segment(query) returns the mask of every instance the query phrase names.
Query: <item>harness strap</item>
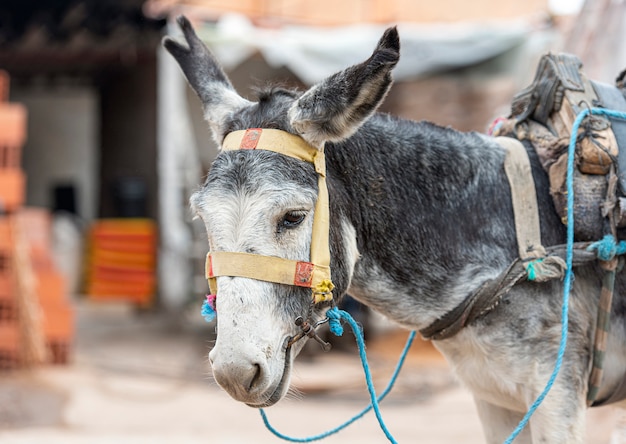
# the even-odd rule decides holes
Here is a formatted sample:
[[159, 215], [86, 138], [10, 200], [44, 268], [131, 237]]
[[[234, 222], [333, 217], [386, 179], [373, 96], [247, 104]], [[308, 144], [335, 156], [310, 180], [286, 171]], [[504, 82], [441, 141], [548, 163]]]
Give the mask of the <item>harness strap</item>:
[[597, 400], [602, 381], [604, 368], [604, 360], [606, 353], [608, 337], [610, 329], [610, 324], [611, 308], [614, 292], [614, 287], [616, 271], [619, 262], [617, 257], [607, 261], [601, 261], [599, 262], [604, 271], [604, 275], [602, 279], [602, 287], [599, 302], [596, 326], [594, 337], [594, 346], [592, 360], [592, 366], [588, 384], [587, 401], [587, 406], [598, 406], [610, 402], [614, 396], [616, 400], [623, 399], [626, 388], [624, 381], [621, 381], [618, 387], [607, 399]]
[[222, 148], [223, 151], [254, 149], [259, 149], [268, 150], [307, 162], [314, 164], [317, 173], [325, 177], [326, 173], [324, 156], [324, 152], [312, 146], [300, 137], [281, 130], [271, 129], [251, 128], [253, 129], [234, 131], [228, 134], [223, 141]]
[[[485, 315], [495, 308], [514, 285], [527, 276], [527, 269], [520, 258], [516, 258], [508, 267], [495, 278], [487, 281], [467, 297], [463, 302], [427, 327], [419, 331], [425, 340], [441, 340], [450, 338], [457, 334], [461, 329], [470, 324], [475, 320]], [[572, 265], [579, 266], [596, 260], [598, 255], [586, 249], [591, 245], [587, 242], [574, 243]], [[546, 248], [546, 258], [564, 260], [566, 256], [567, 245], [558, 245]]]
[[537, 259], [545, 256], [546, 252], [541, 243], [539, 215], [536, 193], [529, 160], [526, 150], [519, 140], [507, 137], [497, 137], [496, 140], [506, 151], [504, 166], [509, 183], [514, 211], [515, 225], [519, 256], [522, 261]]
[[212, 293], [217, 294], [217, 276], [243, 277], [282, 284], [312, 288], [312, 298], [314, 303], [332, 300], [332, 291], [334, 287], [331, 280], [329, 237], [329, 204], [328, 191], [325, 178], [326, 174], [325, 159], [323, 149], [317, 149], [300, 137], [281, 130], [253, 128], [245, 130], [231, 132], [224, 138], [222, 151], [239, 150], [253, 150], [258, 149], [271, 151], [313, 164], [318, 177], [318, 195], [314, 212], [309, 262], [289, 260], [283, 258], [236, 252], [211, 252], [207, 255], [206, 266], [206, 276]]
[[207, 254], [206, 267], [206, 277], [210, 279], [219, 276], [242, 277], [276, 283], [310, 288], [317, 286], [326, 279], [330, 279], [330, 267], [322, 266], [307, 262], [291, 260], [278, 257], [266, 256], [237, 252], [211, 252]]
[[565, 272], [566, 264], [564, 260], [558, 257], [546, 257], [546, 251], [541, 242], [539, 213], [533, 177], [530, 162], [525, 148], [519, 140], [507, 137], [497, 137], [496, 140], [506, 151], [504, 166], [510, 188], [514, 212], [515, 225], [519, 257], [525, 265], [529, 280], [541, 282], [556, 278], [562, 278]]

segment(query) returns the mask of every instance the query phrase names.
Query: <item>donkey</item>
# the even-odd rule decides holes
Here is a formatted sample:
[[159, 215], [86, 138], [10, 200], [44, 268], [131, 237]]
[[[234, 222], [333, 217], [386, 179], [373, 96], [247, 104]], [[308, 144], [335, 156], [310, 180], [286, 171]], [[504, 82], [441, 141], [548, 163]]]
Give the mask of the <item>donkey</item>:
[[[464, 133], [430, 123], [404, 120], [376, 112], [392, 84], [391, 72], [399, 59], [399, 37], [396, 28], [387, 29], [369, 59], [335, 74], [304, 92], [275, 88], [260, 92], [255, 102], [240, 97], [207, 47], [199, 40], [189, 22], [183, 16], [179, 20], [187, 45], [166, 37], [163, 44], [174, 57], [202, 102], [206, 119], [219, 146], [231, 132], [253, 128], [277, 129], [299, 137], [316, 149], [325, 149], [330, 218], [329, 225], [330, 261], [335, 301], [347, 293], [409, 330], [422, 330], [460, 305], [471, 292], [502, 273], [518, 255], [509, 185], [503, 169], [505, 149], [492, 138], [478, 133]], [[472, 392], [487, 443], [501, 443], [513, 430], [546, 383], [554, 365], [559, 342], [562, 282], [557, 279], [541, 283], [521, 281], [487, 314], [474, 320], [452, 337], [434, 341], [462, 383]], [[268, 150], [221, 151], [213, 163], [203, 186], [190, 198], [193, 211], [204, 221], [211, 251], [252, 253], [303, 261], [309, 258], [315, 204], [319, 190], [314, 165]], [[243, 277], [219, 276], [216, 300], [218, 338], [209, 356], [216, 382], [235, 399], [257, 409], [277, 403], [288, 391], [293, 360], [306, 341], [289, 341], [300, 332], [294, 318], [323, 319], [330, 303], [312, 304], [309, 289]], [[600, 268], [593, 262], [577, 268], [571, 294], [569, 338], [562, 368], [550, 393], [515, 443], [583, 443], [588, 381], [601, 280]], [[598, 399], [608, 399], [625, 376], [626, 350], [624, 276], [617, 275], [604, 377]], [[526, 148], [531, 161], [540, 215], [542, 243], [547, 246], [565, 243], [565, 229], [555, 213], [547, 179], [532, 149]]]

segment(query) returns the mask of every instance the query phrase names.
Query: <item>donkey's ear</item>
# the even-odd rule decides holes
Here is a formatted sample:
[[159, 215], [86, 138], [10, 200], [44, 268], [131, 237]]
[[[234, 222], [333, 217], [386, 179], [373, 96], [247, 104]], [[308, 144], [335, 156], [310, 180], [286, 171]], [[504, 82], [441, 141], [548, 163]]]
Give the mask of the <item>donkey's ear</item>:
[[392, 83], [391, 71], [398, 61], [400, 45], [397, 29], [393, 27], [386, 30], [370, 58], [360, 64], [353, 66], [331, 76], [308, 90], [294, 103], [289, 112], [290, 121], [295, 130], [307, 141], [316, 146], [321, 146], [327, 141], [340, 141], [352, 135], [375, 111], [386, 95]]
[[237, 94], [231, 83], [218, 62], [208, 48], [198, 37], [188, 19], [181, 15], [177, 21], [182, 30], [188, 46], [183, 45], [168, 37], [163, 38], [163, 45], [169, 51], [179, 64], [190, 85], [199, 97], [205, 110], [205, 117], [216, 133], [218, 132], [225, 116], [250, 103]]

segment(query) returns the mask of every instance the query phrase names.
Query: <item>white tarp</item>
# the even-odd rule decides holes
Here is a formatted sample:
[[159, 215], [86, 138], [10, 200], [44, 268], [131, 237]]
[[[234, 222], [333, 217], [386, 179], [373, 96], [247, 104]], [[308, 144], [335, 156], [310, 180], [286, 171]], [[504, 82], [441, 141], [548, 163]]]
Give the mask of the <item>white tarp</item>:
[[[284, 26], [278, 29], [260, 28], [254, 26], [246, 17], [238, 15], [225, 15], [216, 23], [206, 24], [198, 29], [199, 35], [210, 47], [227, 71], [232, 70], [245, 60], [258, 51], [272, 67], [285, 66], [306, 84], [313, 84], [350, 65], [362, 62], [369, 56], [385, 29], [382, 25], [363, 24], [334, 28], [327, 28], [296, 26]], [[401, 42], [401, 55], [399, 64], [394, 70], [394, 79], [406, 80], [427, 74], [470, 66], [504, 53], [524, 43], [531, 30], [525, 22], [508, 22], [502, 23], [483, 23], [440, 25], [422, 25], [403, 23], [398, 24]]]

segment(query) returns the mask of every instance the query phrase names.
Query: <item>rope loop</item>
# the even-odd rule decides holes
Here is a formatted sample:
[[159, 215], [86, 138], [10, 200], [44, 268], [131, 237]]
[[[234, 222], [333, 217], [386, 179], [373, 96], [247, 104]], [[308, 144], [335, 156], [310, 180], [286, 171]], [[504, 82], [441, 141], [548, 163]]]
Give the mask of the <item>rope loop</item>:
[[622, 255], [626, 253], [626, 241], [622, 241], [616, 242], [615, 237], [607, 233], [604, 238], [598, 241], [592, 243], [587, 249], [589, 251], [595, 251], [599, 260], [605, 261], [609, 261], [616, 257], [614, 256]]
[[329, 320], [329, 327], [331, 332], [336, 336], [342, 336], [344, 331], [343, 327], [341, 323], [341, 315], [338, 308], [335, 306], [328, 310], [326, 314]]

